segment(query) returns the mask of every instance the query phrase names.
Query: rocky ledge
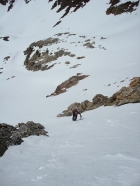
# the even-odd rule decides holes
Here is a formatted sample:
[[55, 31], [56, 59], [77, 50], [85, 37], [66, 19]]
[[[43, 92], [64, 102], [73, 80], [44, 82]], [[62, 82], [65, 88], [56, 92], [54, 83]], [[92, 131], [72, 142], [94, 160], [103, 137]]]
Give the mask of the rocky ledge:
[[44, 126], [39, 123], [34, 123], [33, 121], [29, 121], [25, 124], [26, 123], [18, 123], [15, 127], [11, 125], [3, 123], [0, 123], [0, 157], [4, 155], [5, 151], [7, 150], [9, 146], [18, 145], [20, 145], [23, 141], [23, 139], [21, 138], [27, 137], [31, 135], [38, 135], [36, 136], [43, 135], [48, 136], [48, 132], [44, 130], [45, 128]]
[[68, 80], [67, 80], [63, 82], [59, 85], [57, 87], [54, 93], [51, 94], [46, 96], [46, 98], [50, 97], [51, 96], [55, 96], [63, 93], [67, 91], [67, 89], [68, 89], [73, 86], [74, 86], [81, 80], [89, 76], [90, 75], [80, 75], [79, 73], [75, 76], [70, 77]]
[[86, 111], [95, 109], [101, 106], [112, 106], [112, 105], [116, 106], [120, 106], [124, 104], [133, 103], [140, 103], [140, 77], [136, 77], [132, 79], [128, 87], [123, 87], [117, 92], [110, 97], [108, 99], [108, 97], [101, 94], [97, 94], [92, 100], [92, 102], [86, 100], [81, 103], [74, 103], [70, 105], [67, 109], [68, 110], [65, 110], [60, 114], [57, 115], [57, 117], [71, 116], [72, 114], [71, 109], [74, 108], [78, 108], [78, 109], [81, 113]]

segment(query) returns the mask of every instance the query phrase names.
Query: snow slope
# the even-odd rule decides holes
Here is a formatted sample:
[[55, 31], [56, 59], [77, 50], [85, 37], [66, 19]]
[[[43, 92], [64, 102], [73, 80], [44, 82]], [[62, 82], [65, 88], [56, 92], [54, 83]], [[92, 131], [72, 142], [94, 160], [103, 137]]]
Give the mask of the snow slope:
[[[0, 76], [0, 122], [4, 122], [15, 126], [17, 123], [31, 121], [38, 122], [44, 125], [49, 133], [50, 137], [34, 136], [24, 139], [24, 143], [19, 146], [10, 147], [0, 159], [0, 185], [5, 186], [21, 185], [24, 186], [44, 185], [53, 186], [85, 186], [89, 185], [94, 186], [140, 186], [140, 180], [140, 113], [140, 104], [131, 104], [118, 107], [104, 107], [91, 111], [86, 112], [82, 114], [84, 119], [76, 122], [72, 122], [70, 117], [58, 118], [56, 116], [68, 107], [72, 102], [81, 102], [87, 99], [90, 100], [98, 93], [108, 96], [110, 96], [122, 87], [128, 85], [131, 78], [140, 76], [140, 8], [131, 14], [125, 14], [118, 16], [106, 16], [105, 11], [108, 7], [106, 2], [90, 2], [82, 9], [64, 18], [61, 24], [53, 28], [53, 26], [58, 20], [61, 14], [56, 14], [55, 11], [50, 11], [52, 5], [45, 0], [33, 1], [26, 5], [23, 1], [18, 0], [11, 11], [7, 13], [7, 7], [0, 6], [0, 37], [9, 36], [9, 41], [7, 42], [0, 39], [0, 67], [3, 72]], [[25, 58], [23, 51], [33, 42], [51, 37], [57, 37], [54, 34], [68, 32], [77, 35], [67, 38], [64, 34], [60, 38], [67, 42], [57, 44], [49, 47], [50, 50], [55, 50], [59, 47], [68, 49], [72, 53], [76, 54], [76, 58], [64, 57], [58, 58], [57, 63], [52, 69], [45, 71], [41, 71], [35, 72], [27, 71], [23, 65]], [[83, 80], [63, 94], [54, 97], [46, 98], [46, 95], [52, 94], [58, 85], [77, 73], [82, 73], [90, 76]], [[80, 45], [87, 39], [90, 39], [95, 42], [95, 49], [87, 49]], [[77, 68], [69, 69], [69, 67], [76, 64], [82, 64]], [[3, 63], [3, 58], [9, 55], [9, 60]], [[82, 60], [76, 60], [77, 56], [86, 56]], [[70, 65], [66, 66], [64, 61], [70, 61]], [[100, 49], [99, 45], [106, 48], [106, 50]], [[85, 34], [86, 38], [80, 38], [80, 36]], [[101, 37], [108, 38], [102, 40]], [[76, 42], [76, 44], [71, 44], [71, 42]], [[83, 91], [86, 87], [87, 91]]]

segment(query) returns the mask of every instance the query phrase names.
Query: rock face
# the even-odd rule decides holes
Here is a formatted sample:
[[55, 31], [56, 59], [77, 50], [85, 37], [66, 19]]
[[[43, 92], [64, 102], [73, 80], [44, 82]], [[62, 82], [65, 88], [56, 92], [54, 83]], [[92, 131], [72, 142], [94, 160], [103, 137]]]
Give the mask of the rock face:
[[19, 145], [24, 141], [21, 138], [21, 136], [16, 128], [10, 125], [4, 123], [0, 123], [0, 156], [3, 156], [4, 152], [8, 149], [9, 146], [15, 145]]
[[103, 96], [102, 94], [97, 94], [92, 100], [92, 102], [87, 105], [86, 112], [88, 110], [92, 110], [97, 108], [103, 105], [107, 102], [108, 98], [107, 96]]
[[[61, 49], [56, 52], [52, 53], [53, 52], [49, 52], [48, 48], [46, 51], [42, 52], [40, 52], [40, 48], [44, 47], [45, 46], [49, 46], [55, 44], [60, 43], [60, 39], [56, 38], [51, 38], [51, 37], [45, 40], [41, 40], [37, 42], [32, 43], [24, 52], [24, 55], [26, 55], [26, 60], [25, 58], [24, 65], [26, 66], [27, 70], [34, 71], [36, 71], [43, 70], [41, 71], [48, 70], [53, 67], [56, 63], [51, 65], [48, 65], [49, 63], [54, 61], [58, 59], [60, 57], [64, 56], [75, 57], [75, 54], [70, 54], [72, 53], [64, 50], [66, 49]], [[38, 47], [39, 48], [35, 51], [34, 47]]]
[[77, 84], [78, 82], [79, 81], [89, 76], [87, 75], [76, 75], [78, 76], [73, 76], [71, 77], [67, 80], [63, 82], [59, 85], [57, 87], [55, 91], [55, 92], [50, 95], [45, 96], [47, 97], [54, 96], [58, 95], [67, 91], [67, 89]]
[[108, 99], [107, 97], [100, 94], [98, 94], [93, 98], [92, 102], [91, 102], [87, 100], [83, 101], [82, 103], [78, 103], [76, 102], [70, 105], [67, 109], [68, 110], [65, 110], [61, 113], [63, 114], [58, 114], [57, 117], [70, 116], [72, 115], [72, 111], [70, 111], [74, 108], [77, 108], [81, 113], [86, 111], [95, 109], [105, 104]]
[[134, 78], [128, 87], [123, 87], [117, 92], [111, 96], [105, 104], [105, 106], [109, 106], [114, 105], [118, 106], [129, 103], [136, 103], [140, 102], [140, 78], [138, 77], [139, 78]]
[[86, 100], [81, 103], [74, 103], [70, 105], [67, 109], [68, 110], [65, 110], [60, 114], [57, 115], [57, 117], [71, 116], [72, 114], [71, 110], [74, 108], [77, 108], [81, 113], [86, 111], [95, 109], [101, 106], [110, 106], [114, 105], [116, 106], [120, 106], [124, 104], [133, 103], [139, 103], [140, 101], [140, 77], [135, 77], [137, 78], [133, 78], [129, 86], [128, 87], [124, 87], [119, 90], [119, 91], [114, 94], [109, 98], [106, 96], [100, 95], [102, 94], [97, 94], [92, 100], [92, 102]]
[[[65, 12], [61, 18], [60, 19], [65, 17], [69, 12], [76, 12], [79, 8], [83, 7], [82, 8], [91, 0], [73, 0], [75, 1], [69, 0], [70, 1], [62, 0], [54, 0], [54, 3], [52, 6], [52, 9], [56, 8], [57, 6], [59, 7], [57, 11], [57, 13], [63, 10], [65, 10]], [[60, 21], [58, 22], [53, 26], [57, 26], [55, 25], [59, 24]], [[49, 2], [53, 1], [53, 0], [49, 0]], [[70, 10], [73, 9], [73, 11]]]
[[48, 132], [44, 130], [45, 128], [44, 126], [39, 123], [35, 123], [32, 121], [28, 121], [26, 124], [22, 123], [20, 123], [14, 127], [18, 128], [19, 131], [21, 135], [21, 137], [27, 137], [31, 135], [38, 135], [36, 136], [42, 135], [46, 135], [46, 137]]
[[136, 10], [136, 6], [137, 8], [139, 4], [139, 1], [134, 2], [128, 1], [128, 2], [117, 5], [115, 4], [117, 4], [121, 1], [119, 0], [110, 0], [110, 2], [111, 6], [107, 9], [106, 13], [107, 15], [111, 14], [118, 15], [123, 13], [127, 13], [130, 12], [130, 13]]
[[3, 155], [10, 145], [11, 146], [15, 145], [19, 145], [23, 142], [22, 138], [24, 137], [27, 137], [31, 135], [43, 135], [48, 136], [48, 132], [44, 130], [44, 126], [43, 126], [39, 123], [35, 123], [32, 121], [28, 121], [26, 124], [22, 123], [20, 123], [14, 127], [11, 125], [6, 124], [4, 123], [0, 123], [0, 156], [4, 156]]

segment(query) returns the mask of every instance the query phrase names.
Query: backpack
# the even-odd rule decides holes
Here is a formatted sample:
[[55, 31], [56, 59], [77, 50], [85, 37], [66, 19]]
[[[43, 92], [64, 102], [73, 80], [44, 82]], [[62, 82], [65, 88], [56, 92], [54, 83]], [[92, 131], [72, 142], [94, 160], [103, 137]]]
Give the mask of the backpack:
[[75, 110], [73, 110], [73, 112], [76, 116], [78, 113], [78, 112], [75, 108]]

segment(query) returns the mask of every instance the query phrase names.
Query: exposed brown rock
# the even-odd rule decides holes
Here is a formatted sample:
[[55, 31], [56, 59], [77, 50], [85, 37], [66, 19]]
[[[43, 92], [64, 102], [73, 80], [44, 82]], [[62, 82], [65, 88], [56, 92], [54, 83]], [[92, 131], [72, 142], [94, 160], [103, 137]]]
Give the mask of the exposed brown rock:
[[81, 103], [74, 103], [70, 105], [67, 109], [68, 110], [63, 111], [62, 114], [58, 114], [57, 117], [71, 116], [72, 114], [71, 109], [73, 108], [77, 108], [81, 113], [86, 111], [95, 109], [101, 106], [109, 106], [113, 105], [118, 106], [129, 103], [140, 103], [140, 77], [135, 77], [137, 78], [133, 78], [129, 86], [128, 87], [124, 87], [119, 90], [121, 91], [116, 92], [114, 95], [109, 98], [100, 94], [98, 94], [93, 98], [92, 102], [86, 100]]
[[103, 96], [102, 94], [98, 94], [93, 98], [92, 102], [87, 105], [86, 112], [88, 110], [92, 110], [97, 108], [103, 105], [107, 102], [108, 98], [107, 96]]
[[80, 105], [83, 111], [86, 110], [87, 106], [88, 108], [91, 102], [87, 100], [86, 100], [84, 101], [80, 104]]
[[[26, 60], [25, 58], [24, 65], [26, 66], [27, 70], [35, 71], [42, 70], [42, 71], [47, 70], [53, 67], [55, 64], [49, 66], [46, 64], [54, 61], [58, 59], [59, 57], [64, 56], [75, 57], [75, 54], [70, 54], [72, 53], [64, 50], [66, 49], [61, 49], [56, 52], [52, 53], [52, 52], [50, 53], [48, 49], [45, 51], [41, 53], [38, 48], [35, 53], [34, 50], [35, 52], [34, 47], [42, 48], [44, 46], [49, 46], [55, 44], [56, 44], [61, 41], [57, 38], [47, 38], [49, 39], [39, 41], [37, 42], [32, 43], [24, 52], [24, 55], [26, 55]], [[34, 52], [34, 54], [30, 57], [33, 52]]]
[[106, 103], [105, 106], [115, 105], [118, 106], [129, 103], [136, 103], [140, 102], [140, 78], [138, 77], [133, 79], [128, 87], [123, 87], [117, 92], [110, 97]]
[[57, 117], [69, 116], [73, 115], [72, 114], [71, 110], [74, 108], [77, 108], [82, 114], [82, 112], [95, 109], [105, 104], [108, 98], [107, 97], [100, 94], [98, 94], [93, 98], [92, 102], [91, 102], [87, 100], [86, 100], [81, 103], [77, 103], [77, 102], [70, 105], [67, 110], [63, 111], [62, 114], [58, 114]]
[[73, 86], [74, 86], [81, 80], [89, 76], [87, 75], [80, 75], [82, 76], [78, 75], [80, 76], [73, 76], [59, 85], [57, 87], [55, 91], [55, 92], [50, 95], [48, 95], [45, 97], [55, 96], [63, 93], [67, 91], [67, 89], [68, 89]]

